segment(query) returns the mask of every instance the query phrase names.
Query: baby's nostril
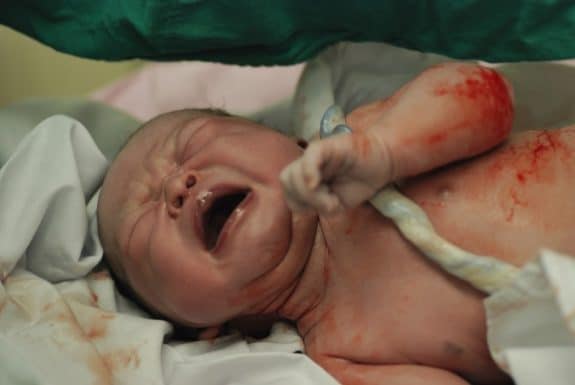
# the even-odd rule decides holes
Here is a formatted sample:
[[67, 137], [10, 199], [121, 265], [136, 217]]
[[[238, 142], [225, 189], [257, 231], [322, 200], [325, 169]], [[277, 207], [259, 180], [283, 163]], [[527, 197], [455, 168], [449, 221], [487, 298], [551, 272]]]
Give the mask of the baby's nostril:
[[173, 203], [174, 207], [179, 208], [181, 208], [183, 205], [184, 201], [184, 197], [180, 195], [176, 197]]
[[186, 187], [189, 188], [190, 188], [195, 185], [196, 181], [196, 178], [193, 176], [189, 176], [186, 181]]

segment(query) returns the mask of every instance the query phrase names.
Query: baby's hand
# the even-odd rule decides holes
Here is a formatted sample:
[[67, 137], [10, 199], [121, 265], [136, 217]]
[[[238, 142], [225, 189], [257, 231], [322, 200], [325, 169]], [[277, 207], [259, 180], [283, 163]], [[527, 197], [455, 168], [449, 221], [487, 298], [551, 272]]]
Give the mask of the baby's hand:
[[331, 213], [343, 208], [356, 206], [372, 197], [375, 193], [391, 180], [392, 172], [391, 157], [384, 143], [368, 131], [358, 131], [351, 134], [341, 134], [325, 139], [312, 142], [301, 157], [290, 164], [282, 171], [280, 177], [289, 207], [293, 210], [315, 209], [320, 213]]

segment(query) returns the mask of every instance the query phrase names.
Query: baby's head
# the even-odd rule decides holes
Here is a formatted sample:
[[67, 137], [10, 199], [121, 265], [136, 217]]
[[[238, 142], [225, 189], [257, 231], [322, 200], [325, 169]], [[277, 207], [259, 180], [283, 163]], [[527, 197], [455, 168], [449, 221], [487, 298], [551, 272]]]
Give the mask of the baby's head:
[[110, 166], [102, 187], [98, 208], [99, 231], [106, 258], [119, 279], [123, 280], [147, 306], [175, 321], [190, 326], [213, 326], [238, 316], [263, 312], [295, 285], [304, 266], [315, 235], [316, 217], [311, 214], [294, 214], [287, 208], [279, 181], [279, 172], [302, 152], [290, 138], [249, 120], [207, 110], [183, 110], [162, 115], [143, 125], [131, 138]]

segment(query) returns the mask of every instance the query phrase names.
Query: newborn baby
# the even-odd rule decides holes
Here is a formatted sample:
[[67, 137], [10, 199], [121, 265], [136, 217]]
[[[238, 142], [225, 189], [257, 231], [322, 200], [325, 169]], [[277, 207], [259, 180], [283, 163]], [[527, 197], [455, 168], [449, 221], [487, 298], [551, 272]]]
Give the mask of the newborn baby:
[[544, 246], [569, 254], [575, 253], [575, 242], [568, 229], [575, 225], [575, 162], [572, 151], [575, 146], [575, 127], [510, 134], [513, 115], [512, 93], [506, 81], [493, 70], [470, 64], [452, 63], [429, 68], [389, 98], [356, 109], [345, 118], [353, 133], [314, 142], [304, 151], [292, 139], [248, 120], [211, 111], [187, 110], [161, 115], [138, 130], [113, 162], [103, 184], [98, 209], [101, 238], [110, 266], [144, 303], [167, 318], [190, 327], [216, 327], [230, 320], [250, 320], [259, 315], [294, 321], [304, 341], [307, 354], [343, 384], [431, 385], [502, 384], [510, 381], [488, 355], [482, 293], [437, 268], [400, 235], [394, 225], [364, 201], [390, 181], [423, 208], [439, 233], [456, 245], [478, 254], [492, 255], [520, 267]]

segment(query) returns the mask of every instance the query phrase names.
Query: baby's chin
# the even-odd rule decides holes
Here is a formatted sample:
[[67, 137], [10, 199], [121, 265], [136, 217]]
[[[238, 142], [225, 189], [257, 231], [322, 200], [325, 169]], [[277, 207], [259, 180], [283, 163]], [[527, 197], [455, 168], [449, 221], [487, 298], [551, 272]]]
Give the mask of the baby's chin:
[[[167, 270], [169, 264], [163, 263], [156, 267], [156, 276], [170, 277], [169, 282], [162, 283], [157, 280], [147, 280], [136, 271], [127, 271], [130, 267], [138, 269], [140, 265], [133, 266], [129, 264], [124, 267], [131, 286], [146, 308], [153, 314], [182, 326], [196, 328], [217, 326], [247, 314], [259, 314], [270, 312], [270, 307], [279, 307], [293, 288], [306, 264], [314, 243], [318, 220], [317, 216], [310, 212], [301, 212], [291, 213], [288, 209], [277, 212], [273, 216], [267, 209], [265, 221], [271, 223], [271, 227], [266, 229], [267, 238], [260, 244], [262, 235], [259, 231], [240, 231], [228, 239], [231, 249], [219, 256], [226, 263], [216, 264], [218, 270], [203, 269], [204, 265], [175, 263]], [[246, 252], [235, 254], [236, 248], [243, 248]], [[254, 217], [258, 223], [265, 218]], [[267, 253], [270, 249], [275, 249], [271, 254]], [[249, 221], [252, 227], [255, 222]], [[151, 258], [157, 261], [161, 258]]]

